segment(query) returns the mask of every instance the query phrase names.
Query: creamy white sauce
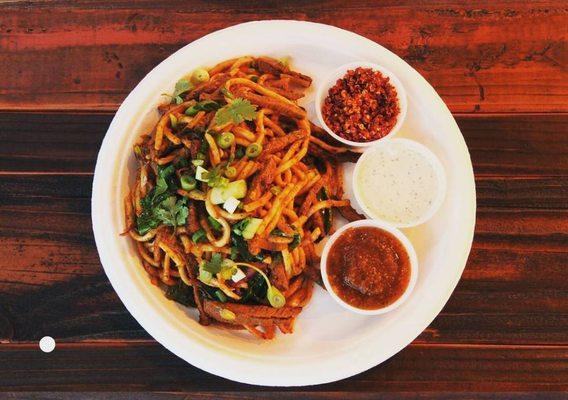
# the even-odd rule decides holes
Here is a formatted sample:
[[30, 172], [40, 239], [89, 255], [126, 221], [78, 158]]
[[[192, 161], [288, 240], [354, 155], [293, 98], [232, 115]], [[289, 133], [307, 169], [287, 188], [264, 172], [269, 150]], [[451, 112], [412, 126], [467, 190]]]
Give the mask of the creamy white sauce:
[[427, 153], [405, 140], [394, 139], [373, 149], [361, 159], [355, 182], [360, 199], [370, 216], [401, 226], [410, 226], [419, 223], [439, 202], [439, 192], [443, 190], [438, 163], [432, 154]]

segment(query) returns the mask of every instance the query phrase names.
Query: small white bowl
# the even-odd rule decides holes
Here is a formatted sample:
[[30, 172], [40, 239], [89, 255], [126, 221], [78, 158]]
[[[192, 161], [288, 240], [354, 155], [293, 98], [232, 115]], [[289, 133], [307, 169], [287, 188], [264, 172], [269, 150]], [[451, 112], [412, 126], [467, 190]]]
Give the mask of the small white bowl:
[[[367, 62], [352, 62], [341, 66], [328, 75], [319, 85], [316, 93], [315, 102], [316, 115], [322, 127], [333, 137], [339, 141], [349, 146], [359, 148], [371, 146], [379, 141], [396, 134], [400, 129], [406, 117], [408, 105], [406, 92], [401, 82], [391, 71], [380, 65]], [[383, 76], [388, 77], [390, 82], [396, 88], [400, 111], [396, 123], [388, 134], [381, 138], [373, 141], [365, 142], [360, 142], [348, 140], [343, 138], [331, 130], [325, 122], [322, 113], [322, 107], [327, 96], [330, 88], [336, 84], [337, 80], [343, 78], [347, 71], [359, 68], [357, 67], [369, 68], [375, 71], [379, 71]]]
[[[345, 225], [339, 229], [329, 238], [324, 247], [321, 258], [321, 273], [324, 284], [331, 297], [343, 307], [355, 313], [366, 315], [377, 315], [386, 313], [395, 309], [407, 300], [415, 286], [418, 276], [418, 259], [414, 247], [407, 237], [399, 230], [393, 226], [383, 222], [368, 219], [351, 222]], [[378, 228], [390, 233], [400, 241], [408, 254], [410, 262], [410, 280], [403, 294], [394, 302], [382, 308], [368, 310], [355, 307], [342, 300], [334, 291], [329, 281], [327, 273], [327, 260], [330, 249], [337, 239], [347, 230], [351, 228], [358, 228], [361, 227], [371, 227]]]
[[[392, 138], [394, 139], [375, 144], [375, 146], [366, 149], [358, 160], [353, 171], [352, 178], [352, 184], [355, 200], [368, 218], [383, 222], [394, 226], [398, 228], [407, 228], [420, 225], [432, 218], [441, 206], [445, 198], [447, 187], [445, 170], [442, 164], [435, 154], [425, 146], [413, 140], [402, 138]], [[368, 205], [364, 202], [362, 192], [361, 194], [362, 187], [358, 184], [359, 176], [361, 172], [361, 166], [368, 158], [372, 159], [376, 152], [384, 149], [388, 150], [394, 146], [401, 146], [423, 156], [433, 169], [438, 183], [438, 190], [431, 204], [423, 214], [418, 218], [414, 220], [406, 222], [399, 222], [387, 219], [373, 212]], [[407, 177], [405, 173], [398, 177], [403, 180]]]

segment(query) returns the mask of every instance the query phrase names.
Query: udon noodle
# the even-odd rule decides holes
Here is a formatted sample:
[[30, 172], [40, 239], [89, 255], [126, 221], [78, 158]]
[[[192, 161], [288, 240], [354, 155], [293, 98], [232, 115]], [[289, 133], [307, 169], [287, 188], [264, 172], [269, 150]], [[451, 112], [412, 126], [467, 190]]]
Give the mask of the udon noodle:
[[126, 232], [135, 243], [143, 266], [153, 283], [161, 287], [168, 298], [198, 309], [200, 323], [230, 329], [246, 329], [259, 338], [273, 339], [277, 327], [282, 333], [291, 333], [297, 316], [310, 300], [315, 282], [320, 281], [319, 260], [314, 244], [333, 231], [334, 208], [351, 220], [359, 218], [343, 195], [341, 162], [354, 156], [351, 152], [331, 142], [321, 129], [310, 123], [305, 110], [296, 103], [311, 85], [312, 78], [292, 70], [284, 63], [271, 58], [246, 56], [222, 62], [211, 69], [195, 71], [191, 78], [179, 81], [170, 103], [159, 106], [162, 114], [153, 131], [142, 136], [133, 149], [139, 165], [135, 182], [125, 200]]

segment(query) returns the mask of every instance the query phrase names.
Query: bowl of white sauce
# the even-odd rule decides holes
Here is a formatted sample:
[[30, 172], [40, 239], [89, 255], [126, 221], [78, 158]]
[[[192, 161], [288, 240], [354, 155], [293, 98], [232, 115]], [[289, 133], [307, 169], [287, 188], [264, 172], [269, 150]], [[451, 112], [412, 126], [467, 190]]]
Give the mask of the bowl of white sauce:
[[446, 191], [446, 178], [444, 168], [436, 156], [425, 146], [412, 140], [399, 138], [395, 138], [381, 142], [366, 150], [357, 162], [353, 175], [353, 186], [356, 201], [364, 212], [369, 218], [389, 223], [399, 228], [405, 228], [419, 225], [430, 219], [438, 210], [443, 202]]

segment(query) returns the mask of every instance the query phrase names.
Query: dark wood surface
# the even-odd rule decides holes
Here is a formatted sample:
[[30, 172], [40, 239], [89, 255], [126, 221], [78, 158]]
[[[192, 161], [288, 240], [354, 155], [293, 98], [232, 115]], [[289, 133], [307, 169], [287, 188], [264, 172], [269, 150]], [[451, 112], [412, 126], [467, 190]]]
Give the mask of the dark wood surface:
[[[116, 1], [16, 1], [0, 4], [0, 273], [0, 399], [68, 399], [80, 393], [84, 398], [243, 399], [341, 398], [510, 399], [566, 398], [568, 387], [568, 73], [567, 65], [568, 9], [565, 1], [481, 1], [473, 5], [455, 1], [372, 2], [368, 1], [254, 1], [245, 6], [239, 1]], [[234, 383], [203, 372], [182, 362], [154, 341], [126, 311], [104, 275], [95, 247], [90, 222], [91, 182], [97, 151], [118, 104], [139, 80], [160, 61], [185, 44], [212, 31], [241, 22], [272, 18], [301, 19], [332, 24], [365, 35], [399, 54], [428, 79], [453, 111], [470, 150], [476, 178], [478, 209], [474, 244], [463, 277], [443, 311], [411, 345], [383, 364], [353, 378], [331, 384], [299, 389], [271, 389], [260, 393], [256, 387]], [[54, 337], [59, 345], [51, 355], [39, 351], [37, 341], [46, 334]]]

